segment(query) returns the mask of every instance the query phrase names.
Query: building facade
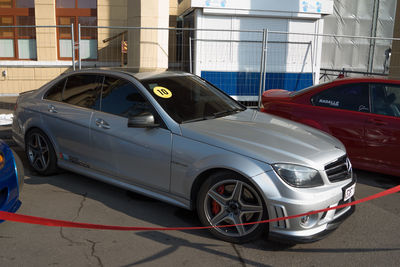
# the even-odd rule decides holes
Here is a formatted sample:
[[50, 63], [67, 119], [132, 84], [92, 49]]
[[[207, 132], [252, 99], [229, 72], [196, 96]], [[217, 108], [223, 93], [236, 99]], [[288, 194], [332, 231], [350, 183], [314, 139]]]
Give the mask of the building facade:
[[[66, 71], [72, 70], [75, 62], [76, 69], [80, 58], [82, 67], [106, 67], [127, 66], [141, 71], [152, 70], [179, 69], [192, 72], [205, 78], [240, 100], [247, 101], [255, 100], [259, 91], [263, 33], [263, 29], [269, 29], [265, 59], [267, 82], [264, 89], [281, 88], [296, 90], [319, 82], [320, 68], [328, 66], [330, 61], [324, 59], [322, 39], [312, 35], [296, 35], [287, 33], [319, 34], [324, 32], [324, 17], [334, 13], [334, 0], [292, 0], [276, 1], [254, 0], [0, 0], [0, 95], [13, 95], [38, 88], [58, 75]], [[176, 27], [191, 29], [186, 31], [168, 30]], [[383, 46], [378, 48], [376, 55], [382, 54]], [[380, 67], [382, 59], [378, 58], [374, 60]], [[343, 61], [350, 60], [350, 56], [344, 56]], [[339, 57], [335, 55], [335, 67]], [[329, 62], [321, 66], [321, 61]], [[397, 53], [393, 46], [393, 54]]]
[[[60, 74], [73, 68], [72, 57], [77, 61], [79, 54], [82, 60], [82, 65], [86, 67], [119, 66], [122, 54], [121, 35], [115, 37], [120, 31], [99, 27], [142, 27], [169, 28], [170, 19], [177, 15], [177, 1], [151, 0], [0, 0], [0, 95], [13, 95], [38, 88]], [[166, 69], [168, 65], [168, 54], [162, 51], [168, 51], [168, 32], [146, 35], [138, 31], [137, 33], [124, 36], [125, 40], [134, 44], [126, 51], [125, 60], [131, 66], [141, 70], [150, 68], [155, 69]], [[81, 42], [77, 45], [78, 23], [84, 27], [80, 29]], [[129, 40], [138, 36], [142, 39], [140, 43]], [[106, 42], [111, 38], [116, 38], [115, 42]], [[100, 29], [89, 28], [96, 26]]]

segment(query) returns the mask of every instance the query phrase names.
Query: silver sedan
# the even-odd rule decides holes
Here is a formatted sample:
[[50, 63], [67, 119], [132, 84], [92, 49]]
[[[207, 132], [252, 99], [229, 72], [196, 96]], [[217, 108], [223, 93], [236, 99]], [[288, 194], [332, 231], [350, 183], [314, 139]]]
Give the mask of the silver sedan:
[[37, 90], [21, 94], [18, 99], [12, 128], [14, 140], [24, 148], [31, 167], [41, 175], [55, 174], [59, 167], [81, 174], [185, 208], [196, 210], [203, 225], [215, 227], [209, 230], [219, 238], [232, 242], [248, 242], [267, 232], [271, 238], [301, 242], [318, 240], [337, 227], [354, 209], [349, 207], [289, 220], [283, 220], [267, 224], [253, 224], [258, 221], [293, 215], [335, 206], [351, 201], [355, 186], [352, 170], [343, 145], [336, 139], [314, 129], [277, 117], [246, 108], [206, 81], [191, 74], [175, 72], [140, 73], [112, 70], [86, 70], [64, 74]]

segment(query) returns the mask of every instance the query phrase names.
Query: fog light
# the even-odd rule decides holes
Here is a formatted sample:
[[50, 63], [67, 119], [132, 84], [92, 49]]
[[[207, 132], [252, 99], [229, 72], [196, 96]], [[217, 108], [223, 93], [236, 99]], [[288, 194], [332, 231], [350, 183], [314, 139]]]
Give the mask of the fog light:
[[306, 216], [301, 217], [301, 222], [303, 225], [307, 225], [309, 221], [310, 217], [311, 216], [306, 215]]
[[300, 218], [300, 225], [304, 228], [310, 228], [314, 226], [317, 223], [318, 219], [318, 214], [314, 214], [310, 215], [307, 215]]

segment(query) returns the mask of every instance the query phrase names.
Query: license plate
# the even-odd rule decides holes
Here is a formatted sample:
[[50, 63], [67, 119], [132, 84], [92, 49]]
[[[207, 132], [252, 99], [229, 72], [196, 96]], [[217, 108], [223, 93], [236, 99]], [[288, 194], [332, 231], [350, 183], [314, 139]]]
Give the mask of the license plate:
[[354, 184], [350, 186], [351, 187], [346, 188], [344, 192], [344, 196], [343, 200], [346, 201], [352, 197], [354, 195], [355, 191], [355, 185], [357, 184]]

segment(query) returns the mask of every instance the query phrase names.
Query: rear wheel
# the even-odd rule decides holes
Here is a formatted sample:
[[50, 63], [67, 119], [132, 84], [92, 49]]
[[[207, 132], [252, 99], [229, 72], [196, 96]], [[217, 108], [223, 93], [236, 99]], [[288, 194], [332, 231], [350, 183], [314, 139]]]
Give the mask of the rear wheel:
[[[266, 232], [268, 228], [268, 224], [258, 224], [240, 225], [247, 223], [252, 223], [267, 219], [268, 216], [263, 199], [256, 189], [249, 181], [238, 174], [229, 171], [225, 172], [219, 172], [212, 175], [202, 185], [197, 198], [197, 209], [199, 217], [204, 226], [217, 226], [210, 229], [211, 233], [221, 239], [229, 242], [240, 243], [248, 242], [257, 238], [262, 234]], [[237, 225], [232, 227], [219, 227], [218, 226]]]
[[53, 174], [57, 172], [57, 160], [55, 152], [51, 142], [47, 136], [40, 129], [34, 129], [29, 131], [26, 138], [25, 147], [26, 154], [30, 165], [34, 170], [40, 174], [45, 175], [49, 175]]

